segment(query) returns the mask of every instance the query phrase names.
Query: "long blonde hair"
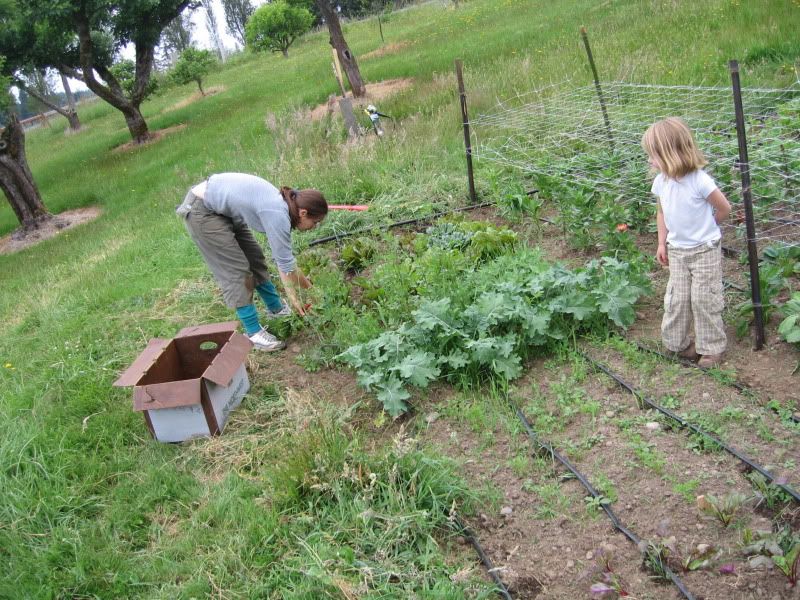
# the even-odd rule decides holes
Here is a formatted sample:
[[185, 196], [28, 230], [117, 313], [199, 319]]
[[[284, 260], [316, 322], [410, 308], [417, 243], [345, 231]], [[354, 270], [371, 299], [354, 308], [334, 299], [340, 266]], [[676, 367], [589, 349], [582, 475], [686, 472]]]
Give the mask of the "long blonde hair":
[[693, 171], [703, 167], [709, 163], [703, 154], [697, 146], [691, 131], [682, 119], [675, 117], [670, 117], [652, 124], [643, 135], [641, 145], [650, 158], [658, 162], [661, 171], [667, 176], [674, 179], [680, 178]]

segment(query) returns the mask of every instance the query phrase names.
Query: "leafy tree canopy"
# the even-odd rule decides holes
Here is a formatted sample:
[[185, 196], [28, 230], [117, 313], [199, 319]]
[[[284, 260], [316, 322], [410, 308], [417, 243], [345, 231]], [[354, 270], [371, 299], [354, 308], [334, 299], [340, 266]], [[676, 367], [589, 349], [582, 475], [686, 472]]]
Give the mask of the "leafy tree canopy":
[[246, 33], [247, 45], [256, 50], [281, 51], [287, 57], [288, 49], [295, 40], [309, 29], [313, 23], [314, 17], [308, 9], [290, 5], [281, 0], [280, 1], [264, 5], [255, 11], [247, 22]]
[[202, 79], [206, 77], [212, 67], [217, 62], [213, 52], [206, 50], [198, 50], [189, 46], [180, 56], [171, 72], [171, 78], [177, 83], [182, 85], [193, 81], [196, 82], [201, 93], [204, 93], [202, 86]]

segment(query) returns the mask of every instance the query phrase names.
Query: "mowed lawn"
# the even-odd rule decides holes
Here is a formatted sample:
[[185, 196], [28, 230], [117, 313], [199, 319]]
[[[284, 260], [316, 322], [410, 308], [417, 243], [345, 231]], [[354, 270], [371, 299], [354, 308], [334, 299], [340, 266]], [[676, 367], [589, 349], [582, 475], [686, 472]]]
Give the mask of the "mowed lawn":
[[[490, 593], [482, 582], [452, 583], [453, 558], [437, 543], [445, 520], [428, 518], [455, 500], [469, 507], [477, 496], [461, 484], [446, 465], [423, 453], [399, 456], [380, 448], [368, 450], [358, 427], [341, 427], [342, 414], [317, 414], [318, 426], [294, 436], [284, 394], [262, 370], [244, 409], [259, 425], [237, 446], [202, 442], [165, 446], [150, 440], [141, 416], [131, 411], [130, 392], [110, 385], [152, 337], [170, 337], [186, 325], [230, 319], [196, 251], [173, 212], [189, 186], [220, 170], [253, 172], [279, 185], [321, 188], [332, 202], [369, 202], [376, 207], [365, 220], [413, 214], [466, 202], [465, 168], [453, 60], [463, 58], [470, 112], [486, 110], [500, 98], [521, 94], [541, 84], [570, 80], [582, 86], [591, 80], [578, 29], [587, 26], [601, 77], [642, 83], [729, 85], [728, 59], [742, 59], [744, 86], [783, 87], [796, 81], [800, 3], [786, 0], [741, 1], [617, 0], [471, 0], [456, 8], [436, 1], [394, 13], [383, 26], [386, 42], [400, 49], [360, 62], [367, 82], [413, 77], [414, 86], [382, 102], [378, 108], [394, 117], [384, 140], [348, 144], [336, 123], [310, 120], [306, 111], [335, 92], [327, 32], [315, 32], [296, 42], [286, 60], [279, 55], [238, 55], [210, 76], [204, 87], [223, 88], [212, 96], [181, 106], [196, 87], [171, 88], [145, 103], [144, 113], [152, 130], [187, 125], [158, 142], [127, 152], [113, 150], [130, 139], [121, 114], [97, 100], [79, 110], [85, 130], [66, 137], [62, 120], [27, 134], [28, 159], [46, 204], [53, 213], [90, 205], [102, 209], [101, 218], [21, 252], [0, 257], [0, 415], [5, 426], [0, 442], [0, 598], [285, 598], [358, 597], [359, 570], [338, 567], [347, 551], [362, 557], [386, 546], [391, 566], [403, 574], [401, 587], [390, 575], [374, 577], [373, 597], [477, 597]], [[351, 464], [366, 464], [384, 485], [372, 501], [396, 521], [391, 532], [372, 530], [359, 518], [366, 498], [355, 488], [310, 498], [302, 493], [305, 474], [312, 471], [330, 484]], [[346, 25], [350, 47], [358, 57], [381, 47], [376, 18]], [[11, 232], [17, 223], [5, 204], [0, 207], [0, 236]], [[489, 191], [491, 172], [478, 164], [478, 191]], [[350, 215], [337, 215], [321, 232], [343, 226]], [[389, 475], [399, 469], [413, 485], [398, 485]], [[258, 455], [257, 468], [242, 469], [243, 458]]]

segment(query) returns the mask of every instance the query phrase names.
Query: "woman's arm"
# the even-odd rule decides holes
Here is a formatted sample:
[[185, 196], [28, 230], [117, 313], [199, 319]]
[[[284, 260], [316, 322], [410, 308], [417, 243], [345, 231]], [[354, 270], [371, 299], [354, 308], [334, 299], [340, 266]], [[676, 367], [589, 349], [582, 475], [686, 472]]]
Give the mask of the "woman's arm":
[[286, 273], [279, 271], [280, 277], [283, 284], [290, 304], [298, 315], [303, 316], [307, 313], [298, 298], [296, 290], [300, 288], [306, 289], [310, 288], [312, 284], [299, 269]]
[[725, 195], [718, 189], [715, 189], [706, 199], [709, 204], [715, 209], [715, 219], [718, 224], [725, 220], [729, 215], [731, 211], [731, 206]]

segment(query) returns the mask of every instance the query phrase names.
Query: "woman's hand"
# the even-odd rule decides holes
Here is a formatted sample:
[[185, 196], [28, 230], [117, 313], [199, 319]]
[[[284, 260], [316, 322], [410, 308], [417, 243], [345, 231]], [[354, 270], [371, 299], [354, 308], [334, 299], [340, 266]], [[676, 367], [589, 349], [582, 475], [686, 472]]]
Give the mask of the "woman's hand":
[[297, 292], [297, 288], [306, 289], [311, 288], [311, 283], [298, 268], [297, 270], [287, 273], [280, 272], [280, 276], [284, 286], [289, 303], [295, 312], [300, 316], [305, 316], [307, 312], [305, 307], [298, 297]]
[[288, 299], [290, 304], [295, 312], [300, 316], [306, 316], [306, 311], [304, 305], [300, 302], [298, 300], [295, 294], [287, 292]]

